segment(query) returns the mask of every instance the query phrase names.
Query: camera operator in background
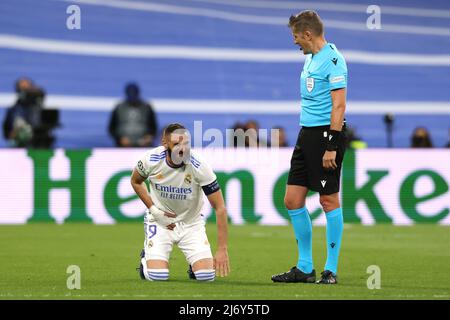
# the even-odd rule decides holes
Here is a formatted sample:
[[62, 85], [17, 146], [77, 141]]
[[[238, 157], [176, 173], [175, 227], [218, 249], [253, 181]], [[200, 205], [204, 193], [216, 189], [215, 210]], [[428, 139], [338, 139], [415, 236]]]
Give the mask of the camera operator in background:
[[118, 147], [148, 147], [153, 146], [154, 141], [157, 131], [157, 122], [155, 113], [151, 104], [143, 100], [140, 95], [140, 89], [136, 83], [128, 83], [125, 88], [126, 99], [117, 105], [111, 114], [108, 131], [115, 141]]
[[[54, 139], [43, 129], [42, 116], [43, 102], [45, 95], [44, 90], [36, 85], [29, 78], [21, 78], [16, 81], [15, 90], [17, 94], [17, 102], [7, 110], [6, 116], [3, 125], [3, 131], [5, 139], [9, 142], [10, 146], [15, 147], [50, 147]], [[42, 139], [43, 131], [47, 139]]]

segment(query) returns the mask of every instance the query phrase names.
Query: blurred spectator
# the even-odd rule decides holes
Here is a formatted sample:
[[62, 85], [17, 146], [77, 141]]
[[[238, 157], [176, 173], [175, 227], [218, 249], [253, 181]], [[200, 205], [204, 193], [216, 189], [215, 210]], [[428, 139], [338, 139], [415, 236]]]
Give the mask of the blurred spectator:
[[231, 139], [233, 139], [232, 144], [233, 147], [240, 147], [243, 145], [239, 145], [239, 138], [242, 132], [242, 136], [244, 135], [245, 129], [245, 125], [239, 122], [238, 122], [234, 124], [232, 134], [230, 138]]
[[267, 146], [267, 142], [266, 140], [261, 138], [259, 134], [259, 130], [260, 128], [258, 122], [254, 120], [248, 120], [244, 127], [245, 131], [245, 147], [265, 147]]
[[[50, 131], [57, 126], [57, 110], [43, 110], [43, 103], [45, 96], [45, 91], [41, 88], [35, 85], [32, 80], [25, 78], [21, 78], [16, 81], [15, 88], [17, 95], [17, 100], [15, 104], [8, 109], [3, 124], [3, 130], [4, 138], [8, 141], [11, 146], [16, 147], [49, 148], [53, 145], [55, 138]], [[51, 115], [56, 115], [56, 117], [53, 116], [51, 122], [47, 122], [46, 111], [52, 111]]]
[[349, 149], [363, 149], [367, 148], [367, 143], [362, 140], [356, 133], [356, 129], [351, 127], [347, 126], [345, 131], [346, 133], [346, 148]]
[[289, 146], [287, 140], [286, 133], [284, 128], [280, 126], [276, 126], [278, 127], [274, 127], [273, 129], [277, 130], [277, 134], [275, 134], [275, 136], [277, 139], [277, 141], [271, 141], [271, 146], [274, 147], [287, 147]]
[[249, 120], [244, 126], [245, 134], [246, 132], [245, 139], [245, 147], [258, 147], [259, 145], [259, 134], [258, 136], [259, 125], [256, 121], [252, 120]]
[[419, 127], [414, 130], [412, 135], [411, 138], [411, 147], [414, 148], [432, 148], [433, 146], [430, 135], [427, 129], [423, 127]]
[[140, 96], [140, 90], [137, 84], [133, 83], [128, 83], [125, 88], [126, 99], [115, 107], [110, 118], [109, 128], [109, 132], [114, 139], [118, 147], [147, 147], [152, 146], [157, 132], [157, 123], [155, 114], [152, 105], [142, 100]]
[[[232, 138], [232, 145], [235, 147], [267, 147], [267, 141], [261, 138], [259, 134], [259, 125], [255, 120], [250, 120], [245, 123], [238, 122], [233, 126], [232, 135], [230, 138], [230, 141]], [[268, 131], [267, 134], [271, 134]]]

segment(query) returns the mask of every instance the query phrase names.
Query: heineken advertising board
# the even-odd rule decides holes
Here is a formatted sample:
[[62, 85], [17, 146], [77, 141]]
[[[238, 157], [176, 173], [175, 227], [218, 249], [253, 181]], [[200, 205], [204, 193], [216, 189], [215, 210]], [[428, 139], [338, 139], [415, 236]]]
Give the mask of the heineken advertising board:
[[[145, 150], [141, 149], [43, 150], [17, 150], [0, 150], [1, 179], [0, 190], [0, 224], [22, 224], [36, 222], [64, 223], [79, 222], [102, 224], [122, 223], [129, 221], [142, 221], [145, 208], [133, 191], [130, 184], [131, 171]], [[419, 223], [450, 224], [450, 150], [405, 150], [368, 149], [346, 152], [342, 173], [341, 198], [345, 222], [363, 224], [385, 223], [403, 225]], [[288, 223], [288, 216], [283, 201], [292, 148], [280, 149], [206, 149], [198, 150], [214, 169], [226, 201], [231, 224], [244, 224], [282, 225]], [[325, 216], [320, 207], [318, 194], [311, 191], [306, 203], [315, 224], [325, 224]], [[215, 219], [207, 199], [201, 213], [210, 221]]]

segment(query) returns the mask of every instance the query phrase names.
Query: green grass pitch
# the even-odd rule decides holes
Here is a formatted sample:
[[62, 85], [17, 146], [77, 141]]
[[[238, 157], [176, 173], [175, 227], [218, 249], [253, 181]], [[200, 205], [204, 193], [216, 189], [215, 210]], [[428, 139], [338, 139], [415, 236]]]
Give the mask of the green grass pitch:
[[[340, 257], [339, 284], [335, 286], [322, 286], [314, 284], [273, 284], [270, 279], [270, 275], [287, 270], [296, 263], [297, 251], [291, 226], [229, 226], [229, 250], [232, 272], [228, 278], [218, 278], [212, 283], [198, 283], [187, 278], [187, 264], [179, 249], [175, 248], [171, 258], [170, 281], [162, 283], [140, 280], [135, 270], [143, 240], [143, 224], [124, 224], [109, 226], [82, 224], [53, 225], [49, 224], [32, 224], [20, 226], [0, 226], [0, 299], [232, 299], [446, 299], [450, 299], [450, 277], [448, 273], [450, 262], [450, 227], [421, 225], [411, 227], [346, 225]], [[322, 271], [326, 257], [326, 227], [313, 227], [313, 253], [316, 272]], [[66, 272], [68, 265], [78, 265], [81, 269], [81, 290], [67, 290], [66, 281], [69, 276]], [[378, 265], [381, 269], [381, 290], [371, 290], [367, 289], [367, 268], [371, 265]], [[208, 225], [207, 229], [213, 249], [216, 242], [216, 225]]]

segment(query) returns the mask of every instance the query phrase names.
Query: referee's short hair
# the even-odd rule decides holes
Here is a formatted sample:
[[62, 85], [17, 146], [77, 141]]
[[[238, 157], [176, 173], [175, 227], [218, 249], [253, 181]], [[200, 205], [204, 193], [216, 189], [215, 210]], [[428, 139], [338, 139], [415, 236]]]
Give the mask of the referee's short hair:
[[318, 36], [322, 35], [324, 31], [323, 23], [319, 15], [315, 11], [311, 10], [304, 10], [296, 15], [292, 15], [289, 19], [288, 26], [296, 33], [300, 32], [309, 31], [315, 35]]

